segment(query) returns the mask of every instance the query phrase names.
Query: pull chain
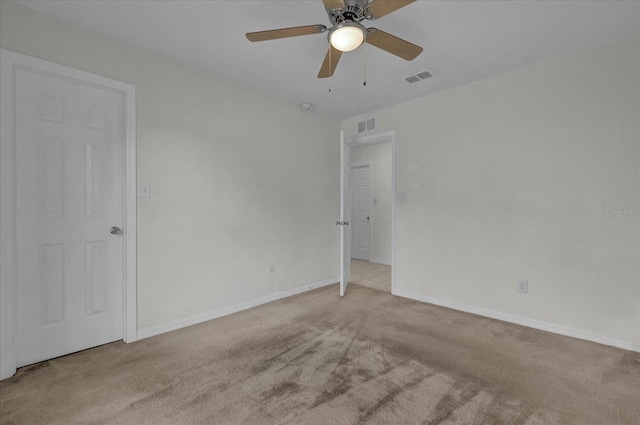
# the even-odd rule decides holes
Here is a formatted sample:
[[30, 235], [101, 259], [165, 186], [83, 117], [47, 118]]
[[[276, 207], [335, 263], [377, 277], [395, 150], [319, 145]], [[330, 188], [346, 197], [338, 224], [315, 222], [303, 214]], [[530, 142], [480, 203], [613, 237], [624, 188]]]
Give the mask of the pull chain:
[[364, 45], [363, 52], [363, 86], [365, 86], [367, 85], [366, 78], [366, 48]]

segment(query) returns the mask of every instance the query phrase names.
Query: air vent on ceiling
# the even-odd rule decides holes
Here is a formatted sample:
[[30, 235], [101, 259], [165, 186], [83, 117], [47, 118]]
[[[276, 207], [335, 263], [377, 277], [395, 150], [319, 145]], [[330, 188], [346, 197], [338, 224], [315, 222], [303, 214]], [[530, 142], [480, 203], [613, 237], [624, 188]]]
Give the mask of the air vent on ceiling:
[[358, 133], [361, 133], [373, 130], [375, 130], [377, 123], [377, 121], [375, 117], [367, 120], [362, 121], [358, 122]]
[[410, 83], [414, 83], [429, 78], [433, 76], [432, 72], [428, 70], [427, 70], [411, 75], [405, 78], [406, 81]]

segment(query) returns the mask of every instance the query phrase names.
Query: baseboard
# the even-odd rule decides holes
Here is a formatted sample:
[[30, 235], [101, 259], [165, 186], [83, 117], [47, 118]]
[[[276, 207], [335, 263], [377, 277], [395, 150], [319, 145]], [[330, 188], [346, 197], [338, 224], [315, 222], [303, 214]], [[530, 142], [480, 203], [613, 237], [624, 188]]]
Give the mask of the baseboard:
[[401, 290], [397, 290], [394, 295], [414, 300], [437, 305], [482, 316], [516, 324], [553, 333], [585, 340], [632, 351], [640, 352], [640, 343], [612, 338], [589, 331], [582, 330], [542, 321], [532, 319], [464, 304], [417, 294]]
[[215, 310], [173, 321], [160, 325], [139, 329], [137, 333], [138, 340], [154, 336], [214, 319], [245, 310], [267, 303], [288, 297], [339, 282], [339, 277], [325, 280], [285, 291], [278, 292], [252, 300], [246, 301], [236, 305]]
[[379, 264], [390, 266], [391, 266], [391, 263], [386, 261], [381, 260], [373, 258], [372, 257], [369, 261], [369, 262]]

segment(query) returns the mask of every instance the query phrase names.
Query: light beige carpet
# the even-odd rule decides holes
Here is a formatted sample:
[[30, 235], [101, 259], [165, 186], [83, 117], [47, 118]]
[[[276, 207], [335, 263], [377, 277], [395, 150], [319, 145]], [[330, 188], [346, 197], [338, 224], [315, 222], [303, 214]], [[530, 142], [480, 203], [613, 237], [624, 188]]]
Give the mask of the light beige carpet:
[[0, 424], [444, 424], [583, 424], [606, 425], [640, 423], [640, 354], [565, 337], [395, 297], [388, 293], [350, 284], [347, 296], [341, 299], [336, 286], [327, 287], [202, 324], [130, 344], [118, 342], [21, 369], [16, 376], [0, 383]]

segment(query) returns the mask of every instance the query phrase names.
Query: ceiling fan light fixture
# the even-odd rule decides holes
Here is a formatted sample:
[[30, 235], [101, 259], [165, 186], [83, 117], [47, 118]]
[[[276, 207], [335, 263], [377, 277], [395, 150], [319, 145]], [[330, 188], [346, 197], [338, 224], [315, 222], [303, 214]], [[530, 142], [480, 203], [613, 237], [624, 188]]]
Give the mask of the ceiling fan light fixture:
[[362, 25], [351, 21], [344, 21], [333, 29], [330, 31], [329, 38], [330, 44], [336, 49], [345, 52], [353, 51], [364, 42], [366, 30]]
[[256, 42], [323, 33], [327, 32], [328, 49], [318, 74], [318, 78], [326, 78], [332, 76], [343, 52], [349, 52], [356, 49], [365, 42], [375, 47], [408, 61], [415, 59], [424, 50], [419, 46], [375, 28], [366, 28], [359, 23], [365, 19], [371, 20], [382, 17], [412, 3], [417, 0], [322, 0], [330, 22], [334, 26], [330, 28], [320, 24], [293, 27], [246, 33], [246, 38], [252, 42]]

